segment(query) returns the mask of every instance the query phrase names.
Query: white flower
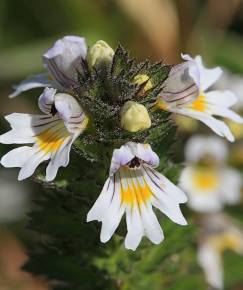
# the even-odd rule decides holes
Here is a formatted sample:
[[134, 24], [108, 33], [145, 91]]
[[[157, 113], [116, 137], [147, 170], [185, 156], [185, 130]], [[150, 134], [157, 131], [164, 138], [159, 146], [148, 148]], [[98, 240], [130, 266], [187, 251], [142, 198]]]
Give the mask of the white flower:
[[150, 145], [130, 142], [113, 151], [109, 176], [98, 199], [88, 214], [87, 221], [97, 220], [102, 222], [102, 225], [100, 238], [103, 243], [107, 242], [111, 238], [119, 224], [124, 212], [126, 213], [127, 233], [125, 240], [125, 248], [135, 250], [139, 244], [143, 236], [147, 236], [152, 243], [159, 244], [164, 238], [163, 233], [159, 223], [153, 211], [152, 206], [156, 207], [174, 222], [183, 225], [187, 224], [185, 219], [180, 211], [179, 204], [186, 202], [187, 198], [183, 192], [166, 178], [158, 172], [153, 169], [159, 165], [159, 158], [156, 153], [152, 151]]
[[32, 76], [23, 81], [17, 86], [15, 86], [15, 90], [10, 96], [11, 98], [15, 97], [21, 93], [30, 89], [41, 87], [50, 87], [59, 88], [68, 93], [72, 88], [77, 86], [78, 78], [78, 73], [81, 69], [82, 60], [86, 58], [87, 52], [87, 48], [86, 44], [85, 39], [80, 37], [74, 36], [66, 36], [56, 41], [53, 47], [48, 50], [43, 56], [43, 62], [45, 66], [49, 71], [50, 75], [46, 74], [41, 74], [34, 76]]
[[191, 138], [186, 146], [185, 151], [186, 159], [189, 163], [188, 166], [183, 169], [180, 179], [180, 187], [188, 194], [188, 205], [193, 209], [200, 212], [216, 212], [222, 209], [225, 204], [235, 204], [239, 201], [241, 197], [242, 177], [237, 171], [225, 165], [223, 161], [227, 158], [227, 148], [223, 142], [223, 141], [215, 137], [207, 137], [197, 136]]
[[16, 113], [10, 114], [4, 118], [10, 123], [12, 130], [0, 136], [0, 143], [9, 144], [24, 144], [33, 143], [33, 147], [27, 146], [23, 146], [12, 150], [2, 157], [1, 164], [5, 167], [21, 167], [19, 174], [18, 179], [22, 180], [32, 175], [39, 164], [44, 161], [50, 159], [49, 165], [46, 170], [46, 180], [50, 181], [54, 179], [57, 173], [59, 167], [68, 165], [71, 146], [75, 140], [83, 131], [87, 125], [88, 119], [80, 107], [77, 101], [71, 95], [60, 93], [56, 94], [56, 90], [52, 88], [46, 88], [39, 99], [39, 107], [45, 114], [40, 115]]
[[203, 66], [201, 56], [198, 56], [194, 59], [187, 55], [182, 55], [182, 57], [187, 63], [176, 65], [172, 70], [167, 80], [156, 105], [160, 108], [172, 112], [188, 116], [196, 119], [204, 123], [220, 136], [225, 137], [230, 141], [234, 141], [234, 137], [228, 127], [224, 122], [213, 117], [213, 115], [216, 115], [227, 118], [239, 123], [243, 123], [243, 119], [237, 114], [229, 108], [237, 102], [237, 97], [232, 92], [227, 90], [223, 91], [207, 91], [209, 87], [213, 85], [219, 78], [222, 72], [221, 68], [207, 69]]
[[187, 162], [198, 162], [202, 159], [207, 157], [208, 158], [215, 160], [215, 162], [225, 162], [228, 156], [228, 148], [224, 141], [224, 140], [221, 139], [214, 136], [195, 135], [189, 139], [186, 144], [185, 149], [185, 158]]
[[205, 275], [207, 281], [210, 286], [217, 289], [224, 289], [223, 254], [225, 250], [231, 250], [243, 256], [243, 231], [231, 220], [226, 216], [222, 214], [218, 214], [216, 215], [209, 215], [204, 222], [203, 234], [202, 234], [198, 250], [198, 261], [199, 265], [203, 268]]

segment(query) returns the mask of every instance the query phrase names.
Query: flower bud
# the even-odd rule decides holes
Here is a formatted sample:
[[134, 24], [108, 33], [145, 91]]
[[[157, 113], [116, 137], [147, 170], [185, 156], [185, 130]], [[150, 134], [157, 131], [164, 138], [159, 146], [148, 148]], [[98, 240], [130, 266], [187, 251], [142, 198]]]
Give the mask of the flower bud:
[[92, 67], [98, 64], [100, 61], [111, 62], [114, 55], [114, 50], [105, 42], [101, 40], [99, 40], [90, 48], [88, 58], [89, 63], [91, 67]]
[[133, 101], [129, 101], [124, 104], [124, 105], [121, 111], [121, 127], [126, 130], [130, 132], [135, 132], [147, 129], [151, 126], [151, 121], [147, 110], [145, 106], [141, 104], [137, 103]]
[[134, 83], [140, 85], [145, 84], [144, 88], [143, 89], [145, 92], [151, 89], [152, 89], [153, 85], [150, 79], [149, 80], [149, 76], [145, 74], [138, 74], [140, 75], [136, 75], [134, 78]]

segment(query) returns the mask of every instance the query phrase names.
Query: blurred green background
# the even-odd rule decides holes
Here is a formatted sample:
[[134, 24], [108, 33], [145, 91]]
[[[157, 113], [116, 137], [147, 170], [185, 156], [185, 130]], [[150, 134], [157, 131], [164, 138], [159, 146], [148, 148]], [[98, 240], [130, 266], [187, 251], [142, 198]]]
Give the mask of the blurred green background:
[[[37, 90], [23, 94], [15, 99], [9, 100], [8, 95], [11, 91], [11, 85], [18, 82], [29, 75], [43, 71], [41, 56], [53, 43], [57, 39], [69, 34], [84, 36], [90, 46], [101, 38], [115, 48], [118, 42], [130, 50], [131, 54], [139, 59], [149, 58], [155, 60], [163, 59], [167, 63], [175, 63], [179, 61], [181, 52], [186, 52], [194, 54], [201, 54], [210, 65], [219, 64], [238, 74], [243, 74], [243, 1], [239, 0], [107, 0], [44, 0], [40, 1], [22, 0], [0, 0], [0, 88], [1, 102], [0, 111], [2, 116], [12, 112], [34, 112], [38, 110], [35, 102], [41, 91]], [[42, 283], [19, 271], [18, 268], [26, 258], [20, 240], [27, 242], [34, 239], [24, 228], [26, 214], [31, 206], [30, 201], [33, 195], [41, 194], [41, 189], [30, 181], [16, 182], [17, 175], [16, 170], [10, 168], [7, 172], [0, 167], [0, 212], [0, 223], [1, 227], [0, 236], [0, 289], [44, 289]], [[5, 130], [7, 125], [1, 117], [1, 133]], [[1, 155], [8, 150], [5, 146], [0, 146]]]

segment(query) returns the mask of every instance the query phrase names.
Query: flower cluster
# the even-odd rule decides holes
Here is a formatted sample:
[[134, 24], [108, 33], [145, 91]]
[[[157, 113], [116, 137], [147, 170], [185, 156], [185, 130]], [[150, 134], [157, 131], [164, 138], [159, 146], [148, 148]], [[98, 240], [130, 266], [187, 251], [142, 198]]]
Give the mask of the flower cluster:
[[213, 136], [196, 135], [190, 138], [185, 147], [185, 153], [186, 167], [182, 170], [179, 186], [186, 191], [188, 196], [188, 206], [197, 213], [197, 219], [199, 222], [198, 255], [198, 263], [202, 268], [205, 274], [205, 278], [210, 286], [216, 289], [224, 289], [223, 255], [224, 251], [231, 250], [243, 256], [243, 231], [240, 225], [227, 215], [221, 212], [225, 205], [235, 205], [241, 202], [241, 192], [243, 184], [240, 172], [226, 164], [229, 154], [229, 149], [223, 140]]
[[[147, 62], [134, 69], [132, 61], [124, 63], [128, 70], [122, 69], [117, 74], [116, 63], [122, 63], [119, 58], [119, 48], [116, 52], [103, 41], [99, 41], [92, 47], [88, 49], [84, 38], [73, 36], [66, 36], [55, 43], [43, 56], [43, 63], [48, 72], [28, 78], [15, 87], [14, 93], [10, 97], [15, 97], [21, 93], [33, 88], [42, 87], [44, 91], [39, 98], [39, 107], [43, 114], [38, 115], [14, 113], [5, 117], [12, 129], [8, 132], [0, 136], [0, 142], [6, 144], [33, 144], [33, 146], [23, 146], [12, 150], [2, 157], [1, 164], [6, 167], [20, 167], [19, 180], [25, 179], [33, 174], [39, 164], [45, 161], [50, 160], [46, 170], [46, 181], [51, 181], [56, 177], [59, 167], [68, 165], [71, 147], [74, 142], [84, 131], [89, 132], [89, 127], [93, 128], [94, 136], [100, 134], [99, 142], [103, 140], [108, 128], [113, 128], [117, 131], [127, 131], [130, 135], [149, 130], [157, 125], [152, 115], [160, 109], [174, 113], [186, 115], [199, 120], [206, 124], [217, 134], [233, 141], [234, 137], [225, 123], [212, 116], [217, 115], [231, 119], [236, 122], [243, 123], [243, 118], [228, 108], [236, 102], [236, 97], [229, 91], [206, 91], [219, 77], [222, 71], [218, 68], [212, 69], [205, 69], [199, 56], [194, 59], [187, 55], [182, 55], [184, 63], [173, 66], [163, 66], [159, 64], [150, 67], [154, 74], [158, 74], [161, 67], [168, 71], [168, 75], [162, 75], [157, 82], [145, 69]], [[102, 222], [101, 235], [101, 242], [107, 242], [116, 230], [124, 213], [126, 214], [127, 232], [125, 243], [126, 248], [135, 250], [139, 244], [143, 236], [147, 236], [153, 243], [158, 244], [163, 240], [163, 233], [156, 216], [153, 211], [153, 207], [157, 208], [174, 222], [186, 226], [186, 221], [181, 212], [179, 205], [187, 201], [186, 195], [165, 177], [155, 169], [159, 164], [159, 157], [146, 142], [145, 138], [130, 139], [120, 143], [119, 149], [114, 149], [111, 161], [109, 176], [100, 195], [88, 214], [87, 221], [97, 220]], [[99, 106], [98, 119], [101, 123], [103, 116], [108, 118], [107, 128], [97, 128], [95, 118], [91, 113]], [[101, 99], [106, 101], [104, 106], [100, 99], [95, 99], [92, 85], [99, 81], [99, 87], [104, 86], [108, 91], [101, 90]], [[99, 74], [108, 72], [109, 76], [106, 80], [103, 76], [99, 80]], [[130, 84], [122, 80], [124, 76], [130, 76]], [[106, 108], [112, 108], [107, 114]], [[87, 90], [89, 84], [92, 89]], [[129, 93], [122, 93], [127, 89]]]

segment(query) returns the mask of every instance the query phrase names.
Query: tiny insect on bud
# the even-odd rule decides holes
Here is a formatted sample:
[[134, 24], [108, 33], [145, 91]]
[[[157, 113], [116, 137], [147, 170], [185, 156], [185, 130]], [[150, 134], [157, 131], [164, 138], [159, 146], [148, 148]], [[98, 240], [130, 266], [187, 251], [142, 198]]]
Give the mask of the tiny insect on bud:
[[121, 111], [121, 127], [126, 130], [131, 132], [135, 132], [144, 130], [150, 128], [151, 124], [151, 121], [147, 110], [145, 106], [140, 104], [133, 101], [129, 101], [124, 104], [124, 105]]

